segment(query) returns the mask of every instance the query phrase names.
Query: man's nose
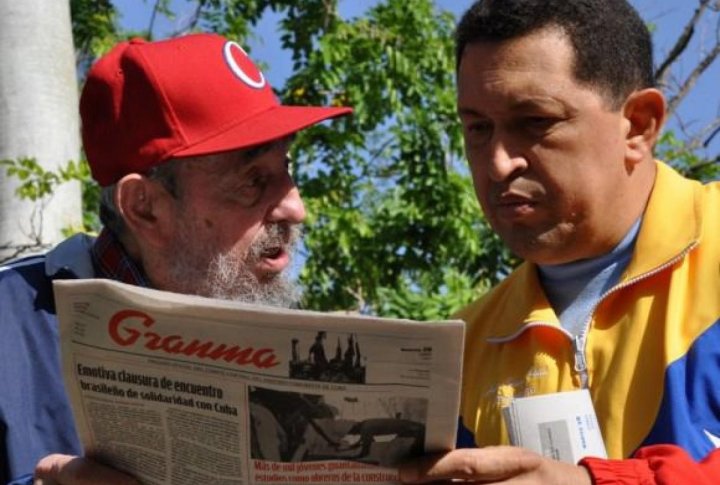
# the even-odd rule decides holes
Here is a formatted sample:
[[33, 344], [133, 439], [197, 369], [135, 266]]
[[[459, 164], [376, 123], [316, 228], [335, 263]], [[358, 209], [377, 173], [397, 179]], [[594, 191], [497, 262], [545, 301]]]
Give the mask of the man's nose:
[[306, 216], [305, 207], [298, 188], [288, 173], [279, 191], [277, 202], [271, 208], [268, 217], [271, 221], [278, 222], [284, 221], [293, 224], [298, 224], [303, 222]]
[[505, 137], [495, 136], [491, 141], [488, 156], [488, 162], [487, 167], [489, 178], [496, 182], [502, 182], [523, 171], [527, 168], [527, 160], [514, 149], [512, 142]]

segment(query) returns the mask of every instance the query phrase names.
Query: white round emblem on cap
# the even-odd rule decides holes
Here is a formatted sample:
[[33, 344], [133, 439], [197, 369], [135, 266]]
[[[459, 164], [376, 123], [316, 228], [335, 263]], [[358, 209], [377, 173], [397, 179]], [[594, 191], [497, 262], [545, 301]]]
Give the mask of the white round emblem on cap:
[[[247, 54], [241, 46], [235, 42], [229, 41], [225, 43], [223, 50], [223, 54], [226, 62], [234, 74], [242, 81], [250, 87], [258, 89], [262, 88], [266, 85], [266, 81], [261, 71], [256, 68], [249, 59]], [[238, 62], [233, 55], [233, 49], [239, 49], [241, 52], [243, 57], [246, 61], [244, 64], [249, 67], [252, 67], [259, 79], [253, 79]]]

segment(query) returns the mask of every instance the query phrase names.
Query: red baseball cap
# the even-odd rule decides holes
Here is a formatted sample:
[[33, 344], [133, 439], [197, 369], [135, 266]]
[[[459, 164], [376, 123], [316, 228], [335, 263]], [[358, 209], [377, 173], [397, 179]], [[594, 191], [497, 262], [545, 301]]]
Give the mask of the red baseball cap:
[[308, 107], [280, 105], [265, 77], [238, 44], [216, 34], [194, 34], [162, 41], [152, 42], [136, 39], [118, 44], [108, 54], [97, 61], [89, 72], [80, 101], [83, 145], [93, 176], [101, 186], [111, 185], [128, 173], [141, 173], [172, 158], [210, 154], [249, 147], [283, 137], [323, 120], [350, 113], [352, 109], [345, 107]]

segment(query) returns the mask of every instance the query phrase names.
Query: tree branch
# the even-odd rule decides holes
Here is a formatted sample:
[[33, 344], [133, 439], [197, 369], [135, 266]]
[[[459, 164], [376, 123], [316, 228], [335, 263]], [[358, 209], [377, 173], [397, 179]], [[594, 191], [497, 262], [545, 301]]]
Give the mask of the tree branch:
[[720, 117], [716, 118], [713, 120], [700, 130], [690, 130], [679, 116], [675, 118], [679, 126], [680, 131], [685, 138], [685, 147], [691, 151], [695, 151], [701, 148], [707, 149], [712, 141], [713, 138], [720, 133]]
[[688, 171], [691, 173], [698, 173], [704, 168], [711, 165], [720, 163], [720, 154], [713, 159], [708, 160], [704, 162], [689, 167]]
[[714, 137], [720, 134], [720, 118], [719, 118], [714, 121], [713, 125], [715, 125], [714, 131], [713, 129], [710, 134], [705, 140], [703, 143], [703, 147], [706, 148], [709, 146]]
[[684, 28], [682, 33], [666, 58], [656, 71], [655, 76], [656, 83], [661, 86], [665, 86], [670, 66], [674, 63], [687, 48], [695, 30], [695, 28], [707, 7], [709, 6], [710, 0], [700, 0], [699, 5], [693, 15]]
[[32, 252], [49, 249], [50, 244], [43, 243], [38, 238], [34, 242], [26, 244], [12, 244], [10, 243], [0, 244], [0, 254], [6, 253], [4, 252], [12, 249], [12, 252], [4, 255], [0, 258], [0, 264], [5, 262], [10, 261], [30, 252]]
[[370, 153], [370, 157], [367, 164], [371, 166], [375, 164], [374, 163], [383, 153], [387, 147], [391, 145], [395, 140], [394, 138], [390, 137], [386, 141], [382, 143], [380, 147], [375, 150], [374, 152]]
[[199, 22], [201, 17], [202, 10], [205, 2], [199, 1], [196, 6], [195, 10], [187, 23], [184, 27], [179, 28], [172, 33], [169, 37], [176, 37], [195, 28]]
[[710, 66], [720, 54], [720, 42], [718, 42], [706, 57], [702, 59], [688, 76], [674, 96], [669, 99], [668, 104], [668, 117], [672, 114], [683, 99], [692, 89], [698, 79]]
[[160, 5], [161, 0], [156, 0], [151, 15], [147, 31], [148, 31], [148, 40], [152, 40], [153, 38], [153, 33], [154, 25]]

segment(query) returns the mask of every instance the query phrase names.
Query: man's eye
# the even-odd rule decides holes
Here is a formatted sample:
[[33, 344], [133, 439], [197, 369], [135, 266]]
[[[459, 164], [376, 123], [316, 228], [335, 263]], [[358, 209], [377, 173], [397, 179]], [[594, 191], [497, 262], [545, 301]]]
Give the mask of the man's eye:
[[466, 131], [473, 133], [484, 133], [489, 131], [493, 128], [489, 122], [473, 122], [466, 125]]
[[478, 146], [485, 143], [492, 135], [493, 127], [490, 122], [482, 121], [474, 121], [464, 125], [464, 135], [465, 141], [468, 146]]
[[522, 123], [525, 127], [536, 130], [546, 130], [552, 127], [555, 123], [556, 119], [551, 117], [545, 116], [530, 116], [522, 120]]
[[245, 181], [240, 187], [241, 192], [250, 196], [259, 197], [263, 192], [267, 186], [268, 182], [267, 177], [261, 176], [256, 176], [258, 177], [253, 177]]
[[249, 207], [259, 202], [263, 195], [267, 186], [267, 178], [263, 176], [246, 177], [241, 184], [236, 185], [234, 189], [231, 189], [227, 195], [233, 200], [238, 202], [245, 207]]

